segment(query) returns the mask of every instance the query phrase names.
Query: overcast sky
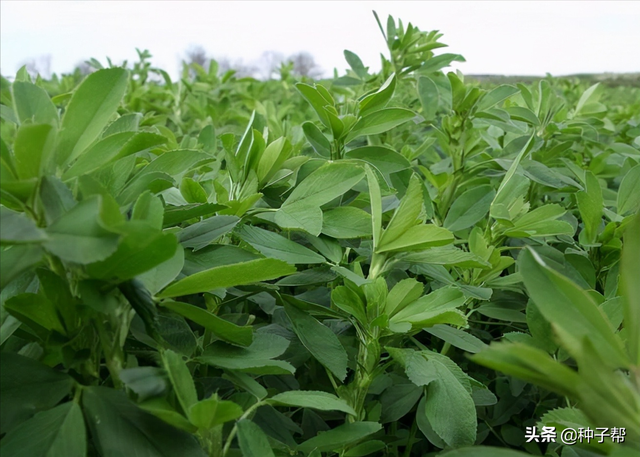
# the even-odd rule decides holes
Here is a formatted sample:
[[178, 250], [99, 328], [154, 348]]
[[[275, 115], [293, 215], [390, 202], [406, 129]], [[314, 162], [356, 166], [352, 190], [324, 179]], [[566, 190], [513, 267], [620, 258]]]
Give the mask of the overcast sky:
[[78, 63], [92, 56], [105, 63], [107, 55], [115, 62], [136, 59], [135, 48], [149, 49], [154, 56], [153, 63], [176, 75], [180, 60], [190, 46], [201, 45], [209, 55], [247, 62], [258, 60], [264, 51], [276, 51], [288, 55], [301, 51], [309, 51], [329, 76], [335, 67], [342, 72], [346, 65], [342, 53], [345, 48], [357, 53], [368, 67], [379, 69], [379, 53], [386, 53], [385, 44], [371, 11], [375, 9], [383, 21], [391, 14], [424, 30], [439, 30], [445, 35], [441, 40], [450, 46], [438, 52], [461, 53], [467, 60], [455, 66], [468, 74], [542, 75], [548, 72], [554, 75], [600, 72], [639, 72], [640, 66], [640, 2], [599, 2], [595, 1], [547, 2], [502, 1], [496, 2], [429, 1], [415, 2], [323, 1], [254, 2], [122, 1], [102, 2], [98, 1], [46, 2], [2, 0], [0, 4], [0, 70], [3, 75], [11, 75], [29, 59], [51, 55], [51, 71], [68, 72]]

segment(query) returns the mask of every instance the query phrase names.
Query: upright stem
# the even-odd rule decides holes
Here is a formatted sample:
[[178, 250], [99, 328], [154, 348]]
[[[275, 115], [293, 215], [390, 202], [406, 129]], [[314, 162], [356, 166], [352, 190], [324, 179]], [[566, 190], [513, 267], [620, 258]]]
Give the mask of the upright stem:
[[251, 415], [256, 409], [268, 403], [264, 401], [258, 401], [253, 405], [246, 410], [245, 412], [238, 420], [231, 431], [227, 439], [224, 447], [222, 451], [222, 456], [226, 456], [230, 448], [232, 442], [237, 432], [237, 422], [241, 420], [245, 419]]
[[222, 440], [222, 433], [223, 425], [221, 424], [207, 431], [206, 435], [204, 437], [207, 444], [209, 457], [222, 457], [223, 453]]
[[356, 418], [350, 418], [351, 422], [364, 419], [364, 406], [367, 393], [370, 386], [374, 378], [374, 372], [378, 366], [381, 352], [380, 345], [378, 341], [378, 328], [375, 328], [371, 334], [367, 333], [359, 348], [355, 378], [352, 385], [354, 390], [352, 395], [353, 401], [352, 405], [356, 413]]
[[[119, 343], [113, 338], [108, 335], [105, 326], [99, 314], [94, 320], [94, 324], [97, 330], [105, 358], [105, 363], [110, 374], [114, 388], [119, 389], [123, 388], [123, 384], [119, 377], [119, 372], [123, 369], [124, 361], [121, 355], [121, 351], [117, 350], [117, 346], [112, 348], [111, 344], [116, 345]], [[110, 344], [109, 341], [113, 342]]]
[[417, 420], [414, 419], [414, 420], [411, 427], [409, 436], [407, 440], [407, 444], [404, 451], [403, 456], [404, 457], [410, 457], [411, 452], [413, 444], [413, 440], [417, 431]]
[[368, 278], [369, 279], [374, 279], [378, 277], [383, 270], [384, 265], [386, 260], [386, 254], [374, 253], [372, 257]]

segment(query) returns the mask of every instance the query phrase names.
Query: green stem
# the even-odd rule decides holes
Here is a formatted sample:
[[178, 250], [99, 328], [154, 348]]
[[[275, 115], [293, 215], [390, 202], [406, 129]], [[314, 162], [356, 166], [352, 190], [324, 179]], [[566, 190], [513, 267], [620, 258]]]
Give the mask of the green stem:
[[411, 427], [409, 436], [407, 440], [407, 444], [404, 451], [403, 456], [404, 457], [410, 457], [414, 439], [417, 431], [417, 420], [414, 419], [414, 420]]
[[368, 279], [374, 279], [378, 277], [383, 270], [384, 265], [386, 260], [386, 254], [374, 253], [372, 257]]
[[222, 457], [226, 456], [230, 448], [231, 444], [237, 433], [237, 422], [247, 418], [251, 414], [258, 408], [269, 403], [266, 401], [259, 401], [253, 405], [249, 408], [245, 412], [238, 420], [231, 431], [226, 441], [222, 453]]
[[207, 431], [204, 437], [207, 444], [208, 449], [208, 453], [210, 457], [222, 457], [223, 448], [222, 447], [222, 439], [223, 425], [219, 425]]
[[353, 386], [355, 390], [354, 396], [353, 407], [356, 412], [355, 418], [351, 417], [349, 418], [351, 422], [364, 419], [364, 406], [367, 393], [370, 386], [374, 378], [373, 374], [379, 363], [380, 359], [380, 348], [377, 339], [377, 332], [368, 337], [365, 342], [361, 342], [358, 354], [356, 373]]
[[119, 377], [119, 373], [122, 369], [124, 364], [123, 360], [119, 351], [108, 342], [110, 341], [114, 342], [111, 344], [117, 344], [114, 338], [109, 336], [99, 314], [94, 320], [94, 324], [97, 330], [105, 359], [105, 363], [113, 383], [115, 389], [119, 389], [123, 388], [123, 384]]

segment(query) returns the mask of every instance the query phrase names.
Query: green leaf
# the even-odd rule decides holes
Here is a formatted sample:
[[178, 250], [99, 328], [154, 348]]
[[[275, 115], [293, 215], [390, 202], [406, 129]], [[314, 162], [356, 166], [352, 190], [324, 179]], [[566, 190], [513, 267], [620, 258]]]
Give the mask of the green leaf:
[[166, 152], [155, 158], [131, 179], [126, 187], [122, 190], [118, 196], [118, 201], [123, 205], [130, 203], [136, 200], [140, 194], [146, 190], [151, 189], [151, 185], [157, 180], [165, 180], [168, 184], [154, 191], [157, 192], [173, 185], [173, 180], [180, 181], [185, 173], [198, 166], [214, 160], [215, 159], [208, 154], [192, 150], [184, 150], [180, 149]]
[[217, 211], [227, 208], [226, 206], [217, 204], [207, 203], [205, 204], [194, 204], [179, 206], [167, 206], [164, 210], [163, 227], [169, 227], [177, 225], [180, 223], [190, 219], [211, 215]]
[[[253, 340], [253, 330], [251, 326], [239, 326], [213, 314], [208, 311], [191, 304], [173, 301], [165, 301], [160, 305], [165, 307], [202, 326], [213, 333], [217, 337], [227, 342], [241, 346], [249, 346]], [[189, 407], [184, 407], [186, 411]]]
[[86, 419], [89, 426], [94, 444], [102, 457], [121, 457], [125, 455], [137, 455], [149, 457], [171, 457], [179, 455], [183, 457], [205, 457], [204, 452], [195, 438], [187, 432], [181, 431], [139, 408], [129, 400], [124, 392], [104, 387], [88, 387], [83, 390], [82, 401]]
[[585, 171], [585, 190], [577, 192], [576, 196], [580, 213], [584, 226], [584, 237], [586, 242], [592, 245], [595, 243], [602, 220], [603, 206], [604, 205], [602, 191], [599, 181], [591, 171]]
[[450, 287], [445, 287], [432, 292], [409, 304], [402, 309], [396, 309], [395, 313], [390, 317], [390, 322], [395, 323], [407, 322], [411, 323], [413, 327], [423, 327], [445, 323], [452, 323], [458, 325], [466, 325], [466, 319], [455, 309], [465, 303], [465, 297], [458, 289]]
[[445, 325], [439, 324], [426, 329], [425, 330], [429, 333], [446, 342], [454, 346], [471, 353], [475, 353], [479, 352], [487, 347], [487, 345], [479, 339], [467, 332]]
[[63, 175], [63, 179], [66, 181], [74, 177], [81, 176], [98, 169], [103, 166], [117, 160], [151, 148], [166, 143], [166, 137], [148, 132], [141, 132], [137, 133], [129, 131], [125, 131], [106, 136], [89, 147], [71, 166]]
[[561, 430], [568, 427], [583, 428], [591, 427], [595, 428], [582, 411], [576, 408], [567, 407], [565, 408], [560, 408], [554, 409], [544, 414], [540, 419], [540, 424], [549, 425], [553, 426]]
[[19, 179], [23, 179], [36, 178], [41, 176], [50, 168], [48, 167], [51, 152], [53, 149], [57, 132], [53, 126], [48, 124], [25, 124], [18, 129], [17, 135], [14, 144], [14, 154], [16, 171]]
[[465, 59], [461, 55], [446, 53], [431, 58], [427, 60], [418, 68], [417, 72], [424, 74], [427, 73], [432, 73], [449, 66], [454, 61], [465, 62]]
[[[117, 200], [120, 206], [126, 206], [132, 203], [137, 199], [139, 195], [149, 190], [154, 194], [170, 188], [174, 186], [174, 181], [170, 175], [164, 172], [145, 172], [144, 170], [130, 180], [124, 189], [120, 193], [112, 192], [117, 195]], [[119, 184], [125, 185], [126, 178]]]
[[197, 427], [189, 422], [184, 415], [176, 411], [172, 405], [164, 398], [159, 397], [149, 399], [137, 404], [139, 408], [147, 412], [160, 419], [166, 423], [176, 428], [190, 433], [194, 433], [198, 431]]
[[1, 226], [0, 235], [0, 243], [5, 244], [13, 244], [39, 242], [45, 241], [47, 237], [46, 233], [35, 225], [36, 224], [24, 214], [9, 209], [0, 205], [0, 222]]
[[514, 191], [514, 187], [519, 188], [519, 180], [513, 178], [522, 160], [528, 152], [533, 141], [534, 136], [529, 136], [527, 140], [525, 137], [517, 138], [511, 142], [518, 141], [518, 145], [526, 139], [526, 140], [510, 166], [502, 180], [491, 205], [490, 215], [497, 219], [512, 219], [509, 217], [510, 211], [506, 212], [512, 204], [507, 203], [520, 193]]
[[157, 230], [161, 230], [162, 228], [164, 209], [162, 201], [159, 197], [153, 195], [149, 192], [144, 192], [137, 200], [132, 211], [131, 220], [139, 220], [144, 221], [149, 224], [149, 226]]
[[323, 109], [326, 111], [330, 126], [333, 138], [338, 139], [343, 136], [345, 126], [341, 119], [338, 116], [336, 109], [332, 106], [327, 106]]
[[348, 50], [344, 50], [343, 53], [346, 60], [349, 65], [354, 72], [361, 78], [366, 77], [367, 75], [367, 70], [359, 57], [354, 53]]
[[140, 126], [140, 122], [142, 119], [142, 115], [139, 113], [131, 113], [129, 114], [122, 115], [112, 122], [107, 127], [103, 132], [102, 137], [105, 138], [108, 136], [124, 132], [137, 132]]
[[519, 378], [561, 394], [573, 397], [577, 396], [581, 383], [578, 373], [554, 359], [544, 351], [530, 345], [522, 343], [492, 343], [488, 348], [469, 357], [474, 362]]
[[325, 263], [325, 258], [317, 253], [276, 233], [248, 225], [244, 225], [238, 232], [238, 234], [242, 240], [248, 243], [264, 255], [273, 258], [281, 260], [290, 264], [310, 264]]
[[45, 248], [62, 259], [78, 263], [85, 264], [103, 260], [117, 250], [119, 236], [105, 229], [101, 220], [102, 199], [98, 196], [92, 196], [76, 205], [47, 228], [47, 232], [50, 240], [44, 243]]
[[376, 250], [379, 245], [382, 232], [382, 207], [380, 186], [375, 175], [370, 167], [366, 166], [367, 183], [369, 190], [369, 196], [371, 208], [372, 229], [373, 241], [373, 249]]
[[484, 111], [494, 107], [499, 103], [515, 94], [519, 92], [519, 89], [513, 86], [504, 84], [506, 85], [501, 85], [493, 89], [484, 95], [476, 105], [476, 111]]
[[[144, 287], [140, 281], [136, 279], [132, 279], [118, 284], [118, 288], [121, 293], [127, 300], [136, 313], [143, 321], [147, 332], [154, 340], [160, 340], [158, 329], [158, 314], [157, 307], [150, 294]], [[91, 291], [92, 288], [89, 282], [85, 282], [87, 292], [83, 292], [83, 297], [86, 301], [85, 293], [89, 297], [96, 293]], [[106, 310], [100, 308], [101, 303], [104, 299], [104, 293], [100, 291], [96, 291], [99, 295], [96, 297], [99, 301], [100, 305], [96, 306], [98, 310], [103, 312]]]
[[304, 270], [300, 272], [282, 279], [277, 282], [276, 285], [281, 286], [296, 286], [318, 284], [325, 284], [334, 280], [338, 275], [327, 266], [323, 266], [321, 267]]
[[328, 158], [331, 156], [331, 146], [330, 142], [326, 137], [314, 123], [307, 121], [302, 124], [302, 127], [305, 137], [316, 153], [323, 157]]
[[438, 360], [432, 359], [427, 362], [431, 364], [437, 378], [427, 385], [425, 409], [427, 418], [433, 429], [449, 446], [454, 447], [468, 446], [475, 442], [477, 422], [475, 405], [469, 393], [449, 370], [449, 369]]
[[63, 398], [69, 394], [73, 385], [73, 379], [65, 374], [56, 371], [32, 359], [9, 352], [3, 352], [0, 361], [0, 401], [2, 405], [0, 412], [0, 432], [5, 433], [31, 417], [34, 413], [52, 408]]
[[220, 368], [258, 374], [292, 374], [296, 369], [288, 362], [273, 359], [282, 355], [289, 345], [289, 340], [277, 335], [268, 333], [255, 333], [252, 344], [245, 348], [234, 346], [221, 342], [215, 342], [207, 347], [203, 355], [197, 359], [202, 362]]
[[327, 127], [330, 127], [330, 123], [328, 113], [323, 107], [334, 104], [331, 101], [326, 99], [316, 87], [303, 83], [299, 83], [294, 86], [300, 93], [310, 104], [319, 117], [321, 122]]
[[40, 187], [39, 198], [42, 204], [44, 215], [47, 225], [50, 225], [77, 204], [70, 189], [61, 181], [57, 178], [52, 176], [44, 176], [40, 182]]
[[331, 292], [331, 299], [334, 306], [347, 314], [356, 318], [360, 324], [365, 325], [368, 321], [365, 309], [365, 304], [358, 294], [351, 289], [345, 286], [338, 286]]
[[197, 402], [189, 409], [188, 414], [191, 422], [199, 428], [203, 430], [209, 430], [216, 426], [236, 419], [243, 414], [242, 408], [237, 404], [231, 401], [220, 400], [216, 393], [207, 399]]
[[395, 73], [392, 73], [379, 89], [375, 92], [365, 97], [360, 101], [359, 112], [359, 116], [365, 116], [369, 113], [380, 110], [385, 107], [393, 95], [396, 87], [396, 78]]
[[181, 407], [185, 412], [189, 412], [190, 408], [198, 402], [197, 393], [190, 372], [181, 355], [169, 350], [165, 350], [162, 354], [163, 365], [165, 369]]
[[428, 121], [433, 121], [440, 106], [440, 97], [438, 88], [435, 82], [430, 78], [426, 76], [420, 76], [418, 79], [417, 89], [419, 98], [423, 109], [422, 116]]
[[422, 185], [417, 175], [412, 174], [407, 190], [398, 207], [395, 211], [391, 219], [386, 228], [383, 232], [378, 245], [378, 251], [385, 245], [399, 238], [412, 227], [424, 222], [420, 217], [422, 213], [424, 204], [422, 189]]
[[640, 165], [636, 165], [627, 172], [622, 180], [618, 191], [617, 200], [617, 213], [623, 216], [640, 210]]
[[444, 227], [453, 232], [465, 229], [471, 227], [483, 218], [489, 211], [492, 202], [495, 196], [495, 190], [489, 185], [484, 185], [475, 187], [466, 191], [456, 199], [450, 208], [444, 221]]
[[330, 329], [308, 314], [289, 304], [285, 303], [284, 307], [287, 315], [291, 321], [295, 332], [302, 343], [316, 359], [336, 376], [341, 382], [345, 379], [347, 371], [347, 353], [335, 334]]
[[370, 215], [361, 209], [353, 207], [346, 206], [340, 207], [324, 212], [323, 217], [323, 222], [322, 233], [328, 236], [338, 239], [358, 238], [371, 236], [372, 223]]
[[514, 106], [504, 107], [504, 109], [509, 115], [511, 119], [523, 122], [526, 122], [534, 126], [540, 126], [540, 121], [533, 111], [529, 109], [524, 107]]
[[291, 228], [304, 229], [316, 237], [320, 234], [322, 226], [322, 213], [319, 207], [341, 196], [359, 182], [364, 177], [364, 170], [349, 163], [334, 162], [325, 164], [306, 177], [293, 191], [276, 214], [275, 219], [277, 224], [284, 228]]
[[0, 288], [3, 288], [20, 274], [38, 263], [42, 260], [44, 252], [40, 246], [34, 245], [15, 245], [7, 249], [0, 251]]
[[474, 446], [453, 450], [440, 455], [443, 457], [524, 457], [530, 455], [530, 454], [517, 451], [510, 449], [501, 448], [486, 446]]
[[137, 279], [144, 285], [151, 295], [155, 295], [177, 277], [182, 270], [185, 262], [185, 253], [184, 249], [178, 247], [172, 257], [165, 261], [137, 276]]
[[382, 408], [380, 422], [384, 424], [387, 423], [392, 423], [400, 420], [411, 411], [422, 396], [424, 389], [413, 384], [414, 383], [404, 383], [394, 384], [393, 386], [386, 389], [380, 397], [380, 401]]
[[426, 398], [423, 396], [421, 400], [419, 401], [416, 412], [416, 422], [418, 427], [428, 440], [431, 443], [435, 446], [441, 449], [447, 447], [446, 443], [436, 434], [428, 420], [426, 415], [425, 408]]
[[533, 301], [530, 300], [527, 304], [526, 311], [526, 320], [527, 326], [531, 335], [541, 348], [552, 354], [557, 351], [558, 347], [554, 340], [553, 331], [550, 323], [546, 321]]
[[245, 373], [238, 371], [227, 371], [222, 377], [229, 380], [259, 400], [266, 398], [268, 394], [267, 390], [251, 376]]
[[355, 422], [341, 425], [325, 432], [321, 432], [316, 436], [304, 442], [297, 447], [302, 452], [308, 453], [315, 449], [321, 452], [339, 450], [348, 445], [355, 443], [360, 440], [381, 430], [383, 426], [376, 422]]
[[565, 214], [565, 209], [559, 205], [555, 204], [548, 204], [535, 209], [522, 216], [515, 221], [513, 227], [505, 231], [506, 235], [512, 237], [546, 236], [561, 235], [573, 235], [574, 231], [572, 226], [568, 222], [555, 220]]
[[81, 409], [76, 402], [67, 402], [47, 411], [38, 413], [33, 417], [10, 431], [0, 443], [0, 453], [15, 457], [83, 457], [87, 455], [87, 445], [85, 425]]
[[144, 167], [136, 177], [150, 173], [159, 172], [166, 173], [178, 181], [180, 181], [185, 173], [199, 165], [211, 162], [213, 158], [207, 154], [198, 151], [186, 149], [179, 149], [165, 152], [151, 161], [148, 165]]
[[345, 153], [345, 158], [362, 160], [377, 168], [383, 175], [387, 175], [407, 169], [411, 167], [410, 162], [402, 155], [390, 148], [381, 146], [365, 146], [353, 149]]
[[343, 455], [346, 457], [362, 457], [373, 454], [386, 448], [386, 443], [382, 441], [378, 440], [372, 440], [361, 443], [350, 449]]
[[625, 328], [629, 329], [626, 343], [631, 362], [637, 366], [640, 366], [640, 335], [632, 329], [640, 328], [640, 281], [637, 279], [640, 278], [640, 215], [636, 215], [630, 224], [628, 225], [624, 234], [624, 246], [622, 252], [620, 271], [620, 287], [624, 308], [624, 322]]
[[28, 121], [34, 124], [49, 124], [54, 126], [58, 126], [58, 113], [55, 106], [44, 89], [32, 83], [21, 81], [16, 81], [12, 84], [13, 98], [16, 109], [16, 113], [21, 124], [23, 124]]
[[42, 327], [48, 331], [54, 330], [61, 334], [66, 334], [65, 330], [58, 314], [55, 304], [43, 296], [30, 293], [23, 293], [10, 298], [5, 302], [4, 307], [13, 315], [30, 326], [34, 323]]
[[309, 206], [303, 203], [294, 203], [278, 210], [275, 215], [275, 222], [281, 227], [287, 229], [296, 229], [303, 230], [314, 236], [318, 236], [321, 232], [322, 228], [323, 216], [322, 210], [316, 206]]
[[215, 267], [248, 261], [255, 260], [262, 258], [259, 254], [256, 254], [232, 245], [212, 245], [199, 251], [195, 252], [188, 250], [185, 251], [185, 264], [182, 272], [186, 275], [190, 275]]
[[106, 126], [118, 107], [127, 87], [128, 73], [124, 68], [111, 68], [97, 71], [88, 76], [75, 91], [66, 109], [61, 125], [61, 132], [56, 154], [56, 161], [58, 165], [62, 165], [75, 159], [94, 141]]
[[258, 259], [256, 260], [217, 267], [199, 272], [180, 280], [163, 290], [157, 297], [161, 298], [174, 297], [204, 292], [223, 287], [232, 287], [279, 278], [296, 272], [295, 267], [276, 259]]
[[256, 168], [256, 174], [261, 186], [266, 186], [281, 168], [292, 152], [292, 147], [288, 140], [284, 137], [280, 137], [269, 144], [265, 149], [260, 158]]
[[347, 143], [360, 136], [367, 135], [374, 135], [386, 132], [412, 119], [416, 116], [414, 112], [404, 108], [386, 108], [367, 114], [359, 119], [347, 136], [345, 142]]
[[599, 82], [591, 86], [586, 90], [584, 92], [577, 103], [574, 116], [578, 116], [583, 109], [587, 106], [592, 103], [596, 103], [599, 99], [602, 94], [602, 87]]
[[357, 412], [343, 400], [327, 392], [306, 390], [304, 391], [290, 391], [278, 394], [270, 398], [270, 401], [282, 405], [294, 407], [311, 408], [326, 411], [341, 411], [351, 415], [355, 416]]
[[136, 397], [137, 402], [142, 402], [149, 398], [157, 397], [164, 394], [168, 388], [165, 371], [160, 368], [154, 367], [134, 367], [121, 370], [118, 375], [127, 388], [134, 392]]
[[498, 304], [486, 304], [488, 305], [483, 305], [477, 308], [477, 312], [487, 317], [504, 321], [511, 322], [515, 322], [526, 323], [526, 316], [521, 311], [507, 307], [502, 306]]
[[124, 226], [125, 234], [118, 246], [116, 252], [104, 260], [88, 265], [87, 270], [94, 278], [123, 281], [144, 273], [172, 258], [178, 248], [176, 237], [172, 233], [152, 232], [146, 224], [135, 225], [130, 223]]
[[424, 285], [413, 278], [409, 278], [398, 282], [389, 292], [385, 308], [385, 312], [390, 316], [403, 309], [409, 304], [420, 298], [422, 296], [424, 289]]
[[3, 104], [0, 104], [0, 119], [6, 120], [8, 122], [15, 124], [19, 124], [19, 121], [15, 114], [13, 109]]
[[191, 178], [187, 177], [183, 177], [179, 187], [181, 194], [185, 200], [189, 203], [207, 203], [208, 198], [207, 194], [201, 185], [196, 181]]
[[419, 265], [429, 264], [436, 265], [453, 265], [465, 268], [480, 268], [485, 269], [491, 267], [490, 263], [479, 256], [470, 252], [463, 251], [450, 245], [442, 247], [433, 247], [423, 251], [415, 252], [411, 252], [402, 256], [402, 260]]
[[235, 216], [220, 215], [211, 217], [196, 223], [180, 231], [178, 238], [181, 245], [187, 248], [192, 248], [196, 251], [205, 247], [217, 239], [231, 231], [241, 219]]
[[594, 346], [602, 359], [615, 368], [629, 366], [629, 360], [624, 351], [622, 341], [614, 332], [605, 314], [597, 305], [592, 296], [568, 279], [546, 265], [539, 255], [530, 249], [519, 254], [518, 265], [525, 285], [530, 296], [546, 320], [552, 323], [564, 344], [565, 349], [576, 358], [580, 352], [583, 339], [587, 338], [592, 341]]
[[244, 419], [237, 422], [238, 437], [238, 441], [243, 457], [275, 457], [268, 440], [267, 437], [260, 427], [253, 422], [247, 419]]
[[403, 367], [408, 378], [411, 382], [417, 386], [425, 386], [437, 379], [437, 373], [434, 367], [434, 364], [429, 362], [422, 353], [409, 349], [402, 349], [387, 347], [386, 349], [393, 358], [396, 361]]
[[202, 145], [204, 151], [211, 154], [215, 154], [217, 150], [217, 142], [215, 129], [213, 125], [206, 125], [200, 132], [198, 139], [198, 143]]
[[[449, 244], [454, 241], [454, 235], [447, 229], [430, 224], [411, 227], [407, 230], [399, 237], [392, 241], [384, 243], [377, 249], [378, 253], [397, 251], [410, 251], [423, 250], [433, 246], [441, 246]], [[383, 233], [382, 241], [386, 239]]]

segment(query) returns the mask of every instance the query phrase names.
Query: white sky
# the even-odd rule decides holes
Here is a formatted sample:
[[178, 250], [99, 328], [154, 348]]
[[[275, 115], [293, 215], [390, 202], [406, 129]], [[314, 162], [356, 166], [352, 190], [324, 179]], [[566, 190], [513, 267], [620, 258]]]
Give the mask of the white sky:
[[384, 24], [388, 14], [414, 24], [422, 30], [439, 30], [445, 35], [441, 40], [450, 46], [436, 51], [462, 54], [468, 61], [455, 66], [468, 74], [543, 75], [548, 72], [555, 75], [598, 72], [640, 72], [640, 2], [588, 1], [558, 2], [526, 2], [522, 1], [476, 2], [450, 1], [378, 2], [360, 1], [322, 2], [300, 1], [275, 2], [106, 1], [44, 2], [3, 0], [0, 4], [0, 72], [10, 76], [29, 59], [51, 54], [51, 70], [58, 73], [70, 71], [74, 65], [92, 56], [104, 63], [107, 55], [115, 62], [136, 60], [135, 48], [149, 49], [154, 56], [152, 63], [177, 75], [180, 60], [189, 46], [201, 45], [210, 55], [248, 62], [258, 60], [264, 51], [277, 51], [286, 55], [308, 50], [328, 75], [335, 67], [342, 71], [346, 66], [342, 51], [348, 49], [358, 54], [366, 66], [379, 69], [379, 54], [386, 51], [385, 43], [371, 12], [375, 8]]

